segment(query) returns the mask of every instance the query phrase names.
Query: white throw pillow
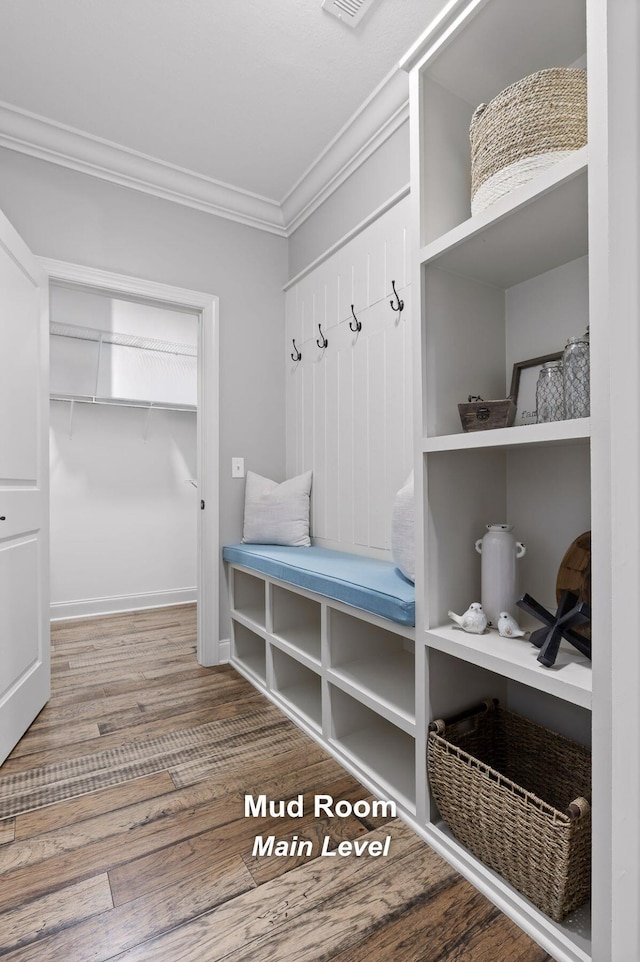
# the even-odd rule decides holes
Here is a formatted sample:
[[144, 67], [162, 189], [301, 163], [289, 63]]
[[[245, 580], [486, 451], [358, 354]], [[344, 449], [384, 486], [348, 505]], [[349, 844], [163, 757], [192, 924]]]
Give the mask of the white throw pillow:
[[414, 510], [414, 475], [412, 470], [404, 485], [397, 493], [394, 501], [392, 513], [391, 548], [394, 563], [404, 576], [409, 580], [415, 583], [415, 533]]
[[243, 543], [272, 544], [294, 546], [310, 546], [309, 527], [310, 499], [312, 475], [310, 471], [281, 483], [265, 478], [251, 471], [247, 471], [246, 482], [243, 539]]

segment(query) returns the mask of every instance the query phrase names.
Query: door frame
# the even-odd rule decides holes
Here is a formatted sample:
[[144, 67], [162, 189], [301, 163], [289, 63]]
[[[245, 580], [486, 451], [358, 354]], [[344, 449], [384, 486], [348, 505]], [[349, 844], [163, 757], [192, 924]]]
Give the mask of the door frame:
[[197, 558], [198, 635], [197, 652], [198, 662], [205, 667], [220, 664], [219, 611], [219, 310], [219, 298], [213, 294], [195, 291], [39, 256], [38, 261], [50, 282], [59, 282], [106, 292], [112, 295], [127, 295], [165, 303], [177, 308], [184, 308], [199, 315], [197, 442], [198, 495], [205, 503], [205, 511], [199, 511]]

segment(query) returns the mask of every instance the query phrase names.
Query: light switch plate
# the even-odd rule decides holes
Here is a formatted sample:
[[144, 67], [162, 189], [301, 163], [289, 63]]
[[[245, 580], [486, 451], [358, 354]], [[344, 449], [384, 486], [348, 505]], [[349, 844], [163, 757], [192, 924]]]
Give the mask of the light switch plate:
[[244, 462], [244, 458], [240, 457], [233, 457], [232, 460], [232, 478], [244, 478], [245, 474]]

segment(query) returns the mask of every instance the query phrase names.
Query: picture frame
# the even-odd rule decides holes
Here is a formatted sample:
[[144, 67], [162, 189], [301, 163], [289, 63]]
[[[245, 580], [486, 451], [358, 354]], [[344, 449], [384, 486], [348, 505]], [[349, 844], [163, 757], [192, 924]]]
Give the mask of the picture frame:
[[513, 399], [516, 406], [516, 413], [514, 421], [514, 426], [537, 423], [536, 398], [536, 385], [540, 369], [544, 363], [561, 359], [562, 351], [517, 362], [513, 365], [510, 395]]

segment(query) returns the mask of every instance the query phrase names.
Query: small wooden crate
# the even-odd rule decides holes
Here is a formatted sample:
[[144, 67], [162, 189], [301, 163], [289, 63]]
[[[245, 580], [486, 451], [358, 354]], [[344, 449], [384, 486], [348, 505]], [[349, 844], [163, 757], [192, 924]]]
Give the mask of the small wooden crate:
[[512, 426], [516, 412], [516, 404], [511, 396], [505, 399], [485, 401], [479, 398], [458, 404], [459, 413], [463, 430], [466, 432], [508, 427]]

